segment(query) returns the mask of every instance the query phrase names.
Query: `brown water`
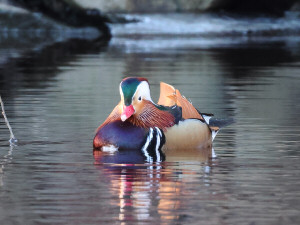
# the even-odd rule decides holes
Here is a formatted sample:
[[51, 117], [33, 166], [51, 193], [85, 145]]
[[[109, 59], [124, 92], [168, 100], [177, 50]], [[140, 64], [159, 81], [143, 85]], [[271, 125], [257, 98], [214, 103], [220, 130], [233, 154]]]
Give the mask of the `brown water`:
[[[0, 176], [0, 224], [218, 224], [300, 224], [300, 148], [300, 121], [300, 42], [298, 38], [263, 39], [241, 38], [214, 39], [150, 37], [145, 41], [131, 37], [114, 38], [109, 44], [97, 41], [73, 40], [52, 44], [33, 49], [27, 45], [10, 48], [15, 42], [6, 43], [1, 46], [0, 91], [6, 106], [6, 111], [16, 136], [19, 140], [19, 145], [10, 149], [8, 145], [9, 134], [2, 118], [0, 122], [0, 157], [2, 168]], [[150, 81], [153, 98], [157, 100], [160, 80], [174, 85], [202, 111], [215, 113], [216, 117], [232, 117], [237, 122], [221, 131], [213, 143], [218, 158], [208, 160], [203, 153], [168, 157], [166, 162], [159, 164], [123, 165], [101, 164], [94, 160], [92, 153], [92, 140], [96, 129], [119, 101], [118, 85], [121, 79], [129, 75], [147, 77]]]

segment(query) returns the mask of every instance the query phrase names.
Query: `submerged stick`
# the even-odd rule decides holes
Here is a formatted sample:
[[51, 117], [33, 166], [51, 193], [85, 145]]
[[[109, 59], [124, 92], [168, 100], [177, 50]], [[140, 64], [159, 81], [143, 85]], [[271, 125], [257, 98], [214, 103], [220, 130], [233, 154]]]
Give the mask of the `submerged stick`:
[[14, 135], [12, 129], [8, 120], [4, 109], [4, 105], [0, 94], [0, 100], [2, 112], [2, 114], [5, 120], [5, 122], [9, 130], [10, 134], [10, 139], [9, 141], [10, 145], [15, 145], [17, 142], [17, 140]]

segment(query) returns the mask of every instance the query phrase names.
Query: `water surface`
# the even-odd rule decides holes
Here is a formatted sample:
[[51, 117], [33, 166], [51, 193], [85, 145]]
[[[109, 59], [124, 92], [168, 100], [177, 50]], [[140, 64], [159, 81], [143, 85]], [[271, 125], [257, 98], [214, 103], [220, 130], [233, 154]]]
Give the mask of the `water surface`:
[[[120, 35], [106, 43], [96, 40], [73, 39], [46, 45], [38, 48], [14, 47], [14, 43], [2, 45], [0, 53], [3, 60], [0, 65], [0, 91], [5, 103], [7, 115], [20, 144], [12, 149], [8, 145], [9, 134], [2, 118], [0, 122], [0, 158], [2, 166], [0, 177], [0, 219], [3, 224], [289, 224], [300, 224], [299, 136], [300, 130], [299, 116], [300, 112], [300, 40], [296, 37], [261, 38], [239, 37], [220, 38], [155, 36], [142, 39], [138, 36]], [[209, 160], [204, 153], [168, 156], [165, 163], [130, 165], [100, 164], [92, 156], [92, 141], [95, 129], [99, 126], [119, 101], [118, 85], [121, 79], [129, 75], [148, 77], [150, 82], [153, 99], [158, 99], [159, 82], [164, 81], [175, 86], [203, 112], [212, 112], [218, 117], [232, 117], [237, 122], [220, 132], [214, 142], [214, 148], [218, 158]]]

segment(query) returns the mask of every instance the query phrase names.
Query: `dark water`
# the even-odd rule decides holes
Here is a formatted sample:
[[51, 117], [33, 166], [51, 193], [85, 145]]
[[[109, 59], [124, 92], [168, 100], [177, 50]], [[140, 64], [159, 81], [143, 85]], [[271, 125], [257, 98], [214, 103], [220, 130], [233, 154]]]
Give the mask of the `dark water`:
[[[5, 103], [7, 114], [20, 145], [11, 149], [8, 145], [9, 134], [2, 118], [0, 122], [0, 158], [2, 166], [0, 177], [0, 224], [236, 224], [300, 224], [300, 194], [300, 151], [299, 146], [300, 120], [300, 39], [296, 37], [264, 38], [242, 37], [220, 38], [178, 37], [149, 37], [145, 39], [128, 35], [114, 38], [109, 44], [94, 40], [70, 40], [34, 48], [36, 40], [28, 41], [24, 44], [12, 42], [1, 42], [0, 91]], [[96, 129], [119, 101], [118, 85], [121, 79], [129, 75], [146, 77], [150, 80], [153, 99], [158, 99], [159, 81], [164, 81], [175, 86], [204, 112], [212, 112], [218, 117], [232, 117], [237, 122], [220, 132], [214, 142], [214, 148], [218, 158], [209, 160], [204, 153], [167, 156], [166, 162], [160, 164], [120, 165], [97, 163], [92, 154], [92, 140]]]

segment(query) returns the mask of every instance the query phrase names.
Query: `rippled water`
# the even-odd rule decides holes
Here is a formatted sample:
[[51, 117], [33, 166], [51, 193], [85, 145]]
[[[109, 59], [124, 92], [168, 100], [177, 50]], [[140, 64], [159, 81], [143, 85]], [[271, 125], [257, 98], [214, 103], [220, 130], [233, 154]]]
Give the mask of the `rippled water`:
[[[299, 116], [300, 112], [300, 39], [284, 37], [268, 40], [248, 37], [207, 39], [193, 37], [193, 41], [189, 42], [186, 37], [153, 37], [143, 41], [132, 37], [116, 37], [109, 44], [94, 40], [71, 40], [47, 45], [36, 49], [4, 44], [1, 45], [0, 92], [5, 103], [7, 114], [20, 145], [11, 149], [8, 145], [9, 134], [2, 118], [0, 122], [0, 157], [2, 168], [0, 176], [0, 224], [300, 224], [300, 194], [299, 136], [300, 130]], [[118, 86], [121, 79], [129, 75], [148, 77], [150, 82], [153, 98], [157, 100], [160, 80], [175, 86], [204, 112], [212, 112], [218, 117], [232, 117], [237, 122], [220, 132], [214, 142], [214, 148], [218, 158], [208, 159], [205, 152], [170, 155], [164, 163], [151, 165], [147, 164], [131, 165], [101, 164], [92, 156], [92, 141], [95, 129], [107, 116], [119, 100]]]

